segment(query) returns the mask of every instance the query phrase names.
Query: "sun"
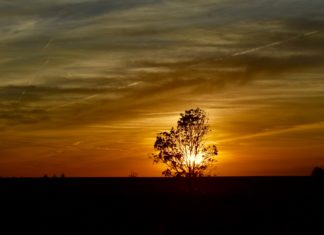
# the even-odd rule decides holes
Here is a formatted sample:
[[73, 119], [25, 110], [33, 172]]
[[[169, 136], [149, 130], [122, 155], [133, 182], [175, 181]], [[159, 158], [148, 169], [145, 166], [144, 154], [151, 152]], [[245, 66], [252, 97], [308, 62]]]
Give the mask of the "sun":
[[203, 155], [202, 153], [192, 154], [189, 153], [185, 156], [187, 156], [186, 159], [190, 164], [191, 166], [196, 165], [196, 166], [201, 164], [203, 160]]

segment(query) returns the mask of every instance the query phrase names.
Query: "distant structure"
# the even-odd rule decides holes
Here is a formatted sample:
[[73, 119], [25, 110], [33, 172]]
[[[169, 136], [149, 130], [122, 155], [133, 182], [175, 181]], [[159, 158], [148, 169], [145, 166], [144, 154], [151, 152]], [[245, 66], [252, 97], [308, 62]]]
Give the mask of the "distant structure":
[[131, 171], [129, 175], [129, 177], [134, 178], [138, 177], [138, 173], [134, 171]]
[[[60, 178], [65, 178], [66, 177], [64, 173], [62, 173], [59, 177]], [[58, 178], [58, 176], [55, 174], [54, 174], [50, 177], [53, 178]], [[43, 177], [44, 178], [49, 178], [48, 174], [44, 174]]]
[[324, 177], [324, 169], [320, 167], [315, 167], [312, 172], [311, 175], [311, 176], [318, 177]]

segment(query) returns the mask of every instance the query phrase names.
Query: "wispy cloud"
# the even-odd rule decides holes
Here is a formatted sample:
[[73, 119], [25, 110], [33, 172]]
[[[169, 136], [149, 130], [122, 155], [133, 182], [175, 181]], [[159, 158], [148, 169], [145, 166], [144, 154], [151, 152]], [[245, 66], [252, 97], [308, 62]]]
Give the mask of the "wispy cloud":
[[[45, 132], [41, 136], [50, 136], [56, 139], [72, 139], [67, 130], [77, 133], [91, 133], [93, 139], [88, 142], [99, 156], [106, 155], [109, 148], [112, 152], [108, 158], [114, 154], [113, 139], [119, 139], [116, 149], [124, 149], [127, 141], [130, 149], [136, 148], [134, 142], [139, 142], [144, 150], [150, 145], [144, 141], [154, 138], [155, 133], [171, 125], [180, 111], [196, 106], [204, 107], [211, 115], [211, 124], [220, 131], [223, 140], [239, 141], [243, 139], [247, 141], [262, 137], [266, 139], [278, 134], [284, 134], [293, 141], [296, 137], [287, 133], [307, 128], [313, 132], [317, 127], [314, 123], [322, 123], [324, 97], [321, 91], [323, 86], [324, 36], [324, 2], [319, 0], [310, 1], [300, 0], [274, 1], [225, 1], [221, 0], [187, 1], [142, 0], [138, 1], [116, 1], [72, 0], [47, 1], [33, 0], [26, 5], [25, 1], [1, 1], [0, 10], [0, 129], [13, 137], [11, 152], [16, 145], [15, 159], [29, 143], [20, 143], [29, 132]], [[43, 143], [36, 137], [36, 142], [53, 147], [65, 145], [58, 140]], [[86, 152], [83, 138], [71, 141], [66, 146], [81, 142], [76, 146]], [[102, 136], [102, 125], [107, 134], [105, 143], [101, 143], [96, 137]], [[133, 153], [118, 151], [127, 166], [127, 155]], [[121, 133], [115, 133], [117, 123], [124, 123]], [[58, 156], [62, 158], [71, 153], [69, 147]], [[51, 154], [54, 150], [39, 150], [42, 155]], [[90, 149], [84, 156], [91, 163]]]
[[291, 132], [296, 132], [306, 130], [310, 130], [314, 129], [316, 130], [320, 128], [323, 129], [324, 127], [324, 121], [322, 122], [314, 123], [298, 125], [280, 129], [263, 131], [263, 132], [253, 134], [226, 139], [223, 139], [219, 141], [220, 143], [233, 142], [244, 140], [252, 139], [256, 139], [261, 137], [274, 136]]

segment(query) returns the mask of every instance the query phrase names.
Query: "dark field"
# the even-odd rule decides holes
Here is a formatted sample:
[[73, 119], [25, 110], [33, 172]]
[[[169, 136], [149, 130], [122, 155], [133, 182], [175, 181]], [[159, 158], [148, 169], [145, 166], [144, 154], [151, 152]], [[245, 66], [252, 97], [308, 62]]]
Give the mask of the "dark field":
[[180, 179], [172, 178], [86, 178], [0, 179], [1, 219], [0, 234], [153, 234], [324, 234], [324, 178], [308, 177], [217, 177], [213, 178]]

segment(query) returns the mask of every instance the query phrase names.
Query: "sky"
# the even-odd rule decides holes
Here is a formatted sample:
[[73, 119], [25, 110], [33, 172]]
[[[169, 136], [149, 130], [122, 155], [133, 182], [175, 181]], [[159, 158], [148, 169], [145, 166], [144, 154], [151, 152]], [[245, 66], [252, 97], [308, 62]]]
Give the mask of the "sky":
[[63, 173], [67, 176], [128, 176], [134, 171], [140, 176], [161, 176], [163, 165], [154, 165], [149, 157], [157, 134], [176, 125], [180, 113], [188, 109], [199, 107], [207, 111], [211, 131], [205, 141], [217, 144], [219, 151], [216, 164], [210, 167], [208, 174], [222, 176], [283, 175], [309, 175], [315, 166], [324, 167], [324, 0], [185, 0], [125, 0], [121, 1], [105, 0], [1, 0], [0, 8], [0, 176], [28, 176], [59, 175]]

